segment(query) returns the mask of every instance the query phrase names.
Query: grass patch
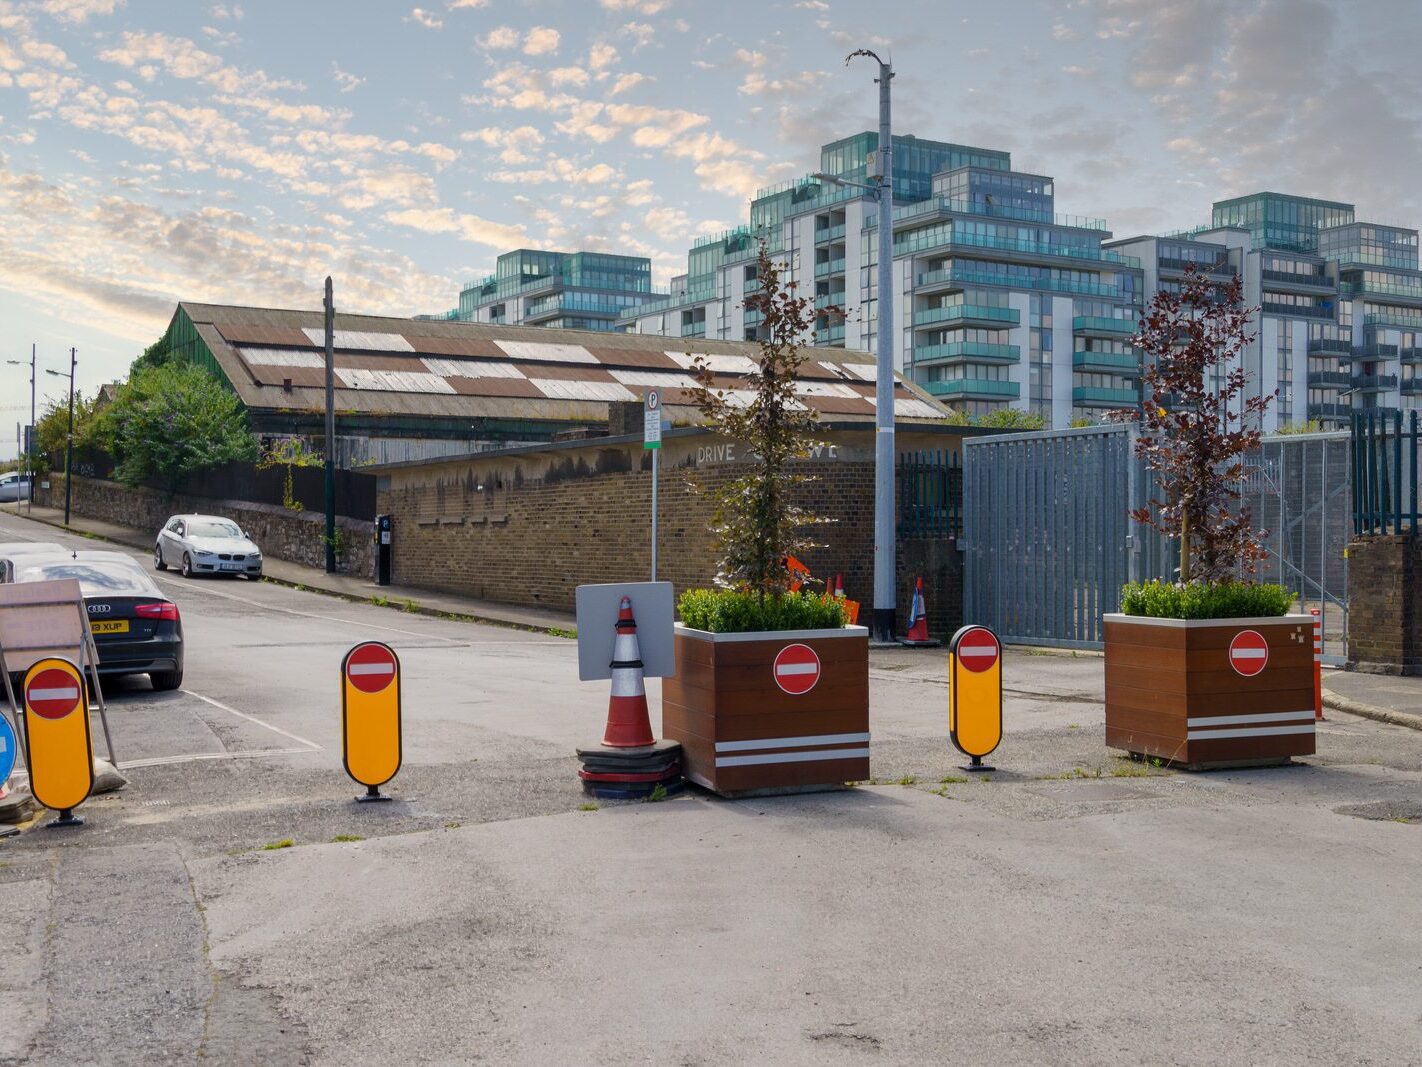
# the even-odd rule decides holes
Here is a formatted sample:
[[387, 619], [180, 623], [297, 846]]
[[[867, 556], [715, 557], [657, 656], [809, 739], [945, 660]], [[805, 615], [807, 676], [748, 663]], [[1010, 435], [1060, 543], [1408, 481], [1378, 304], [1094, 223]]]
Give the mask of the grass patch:
[[293, 839], [283, 839], [278, 841], [269, 843], [261, 846], [261, 850], [279, 850], [294, 847], [295, 843]]
[[390, 603], [389, 598], [381, 595], [376, 595], [369, 598], [369, 603], [374, 606], [381, 607], [388, 607]]
[[338, 834], [332, 838], [332, 843], [343, 843], [364, 841], [364, 839], [361, 835], [347, 834]]
[[903, 786], [912, 786], [917, 784], [919, 780], [916, 775], [908, 774], [900, 778], [897, 782], [898, 785]]
[[944, 785], [953, 784], [961, 784], [966, 783], [970, 780], [966, 776], [952, 775], [947, 775], [940, 779], [940, 783]]
[[646, 802], [651, 803], [655, 803], [663, 801], [667, 798], [668, 794], [663, 784], [659, 782], [655, 786], [651, 793], [646, 797]]
[[546, 634], [550, 636], [568, 639], [576, 639], [577, 635], [576, 630], [558, 627], [550, 627], [545, 630]]
[[1116, 778], [1129, 778], [1148, 777], [1152, 776], [1151, 769], [1143, 764], [1128, 757], [1119, 758], [1117, 763], [1112, 770], [1112, 776]]
[[417, 613], [421, 610], [418, 602], [413, 599], [408, 599], [403, 602], [402, 610], [407, 613]]
[[579, 807], [578, 811], [589, 812], [600, 810], [600, 805], [595, 802], [583, 802]]

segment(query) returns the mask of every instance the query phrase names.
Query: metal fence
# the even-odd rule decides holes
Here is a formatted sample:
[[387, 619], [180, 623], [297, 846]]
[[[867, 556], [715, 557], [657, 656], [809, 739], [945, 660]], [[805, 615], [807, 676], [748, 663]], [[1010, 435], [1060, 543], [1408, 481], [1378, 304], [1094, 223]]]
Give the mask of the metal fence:
[[1410, 412], [1405, 423], [1401, 411], [1383, 412], [1372, 411], [1353, 415], [1352, 424], [1353, 458], [1353, 485], [1352, 506], [1357, 533], [1401, 533], [1418, 528], [1418, 462], [1419, 416], [1417, 411]]
[[898, 516], [898, 538], [957, 539], [962, 532], [962, 461], [957, 453], [938, 451], [914, 451], [900, 454], [896, 482], [899, 497]]
[[[1097, 427], [965, 441], [963, 525], [965, 618], [994, 627], [1005, 641], [1095, 649], [1103, 645], [1102, 613], [1116, 610], [1120, 586], [1129, 580], [1177, 577], [1178, 544], [1130, 520], [1129, 511], [1146, 505], [1155, 494], [1152, 475], [1133, 454], [1133, 431], [1128, 427]], [[1349, 504], [1354, 466], [1347, 432], [1268, 437], [1247, 458], [1242, 503], [1249, 508], [1253, 524], [1264, 531], [1265, 556], [1254, 576], [1292, 589], [1304, 610], [1318, 609], [1323, 620], [1325, 660], [1343, 662], [1347, 627], [1346, 547], [1353, 525]]]

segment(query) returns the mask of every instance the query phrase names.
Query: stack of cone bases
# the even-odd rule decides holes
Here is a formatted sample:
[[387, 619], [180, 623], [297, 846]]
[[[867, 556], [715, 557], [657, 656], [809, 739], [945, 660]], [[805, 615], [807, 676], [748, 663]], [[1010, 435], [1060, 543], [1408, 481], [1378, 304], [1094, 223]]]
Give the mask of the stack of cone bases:
[[584, 765], [579, 773], [586, 791], [600, 798], [635, 799], [648, 797], [660, 787], [664, 795], [680, 791], [684, 785], [681, 773], [681, 745], [671, 741], [656, 741], [652, 734], [645, 692], [643, 669], [630, 598], [621, 599], [614, 646], [608, 719], [603, 744], [576, 752]]

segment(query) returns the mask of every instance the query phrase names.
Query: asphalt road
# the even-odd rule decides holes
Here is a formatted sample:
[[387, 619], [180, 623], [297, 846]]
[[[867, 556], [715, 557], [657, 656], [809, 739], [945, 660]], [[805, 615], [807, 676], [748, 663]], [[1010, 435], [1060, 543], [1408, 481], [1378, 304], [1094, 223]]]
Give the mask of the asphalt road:
[[[315, 1062], [687, 1063], [908, 1061], [1422, 1063], [1422, 733], [1337, 714], [1320, 732], [1320, 756], [1286, 769], [1191, 776], [1117, 761], [1102, 745], [1099, 659], [1009, 654], [1007, 733], [990, 780], [963, 781], [947, 741], [942, 652], [877, 653], [870, 671], [875, 784], [836, 794], [731, 803], [696, 797], [583, 811], [572, 748], [600, 737], [607, 693], [577, 680], [574, 643], [561, 638], [436, 619], [265, 584], [157, 576], [181, 607], [188, 646], [184, 690], [156, 695], [140, 680], [112, 692], [111, 721], [128, 788], [87, 802], [81, 831], [35, 830], [1, 843], [0, 1063]], [[387, 805], [357, 805], [340, 761], [339, 661], [352, 643], [374, 637], [396, 648], [404, 669], [404, 763]], [[0, 539], [64, 540], [51, 529], [1, 515]]]

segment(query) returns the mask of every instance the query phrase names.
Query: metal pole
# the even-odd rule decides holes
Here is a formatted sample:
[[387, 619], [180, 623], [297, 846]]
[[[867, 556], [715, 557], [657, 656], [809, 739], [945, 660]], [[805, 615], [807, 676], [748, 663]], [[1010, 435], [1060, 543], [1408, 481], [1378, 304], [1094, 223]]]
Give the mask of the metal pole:
[[74, 428], [74, 391], [75, 369], [77, 362], [77, 350], [71, 347], [71, 364], [69, 381], [68, 429], [67, 433], [65, 471], [65, 494], [64, 523], [67, 527], [70, 523], [72, 491], [72, 463]]
[[333, 360], [334, 311], [332, 278], [328, 276], [325, 281], [324, 308], [325, 380], [325, 462], [324, 466], [325, 555], [325, 573], [334, 573], [336, 569], [335, 546], [335, 426]]
[[876, 410], [873, 610], [871, 640], [877, 643], [893, 643], [896, 632], [896, 534], [894, 521], [895, 435], [894, 412], [894, 275], [892, 218], [893, 206], [893, 173], [891, 115], [891, 80], [895, 72], [872, 51], [860, 49], [846, 59], [863, 56], [873, 59], [879, 66], [879, 135], [877, 152], [878, 190], [878, 317], [876, 363]]
[[658, 538], [658, 493], [659, 471], [659, 457], [660, 449], [652, 449], [651, 488], [651, 581], [655, 582], [657, 578]]
[[34, 454], [36, 435], [36, 386], [37, 364], [37, 345], [32, 341], [31, 376], [31, 416], [26, 453], [26, 463], [29, 485], [27, 505], [27, 513], [31, 513], [36, 489]]

